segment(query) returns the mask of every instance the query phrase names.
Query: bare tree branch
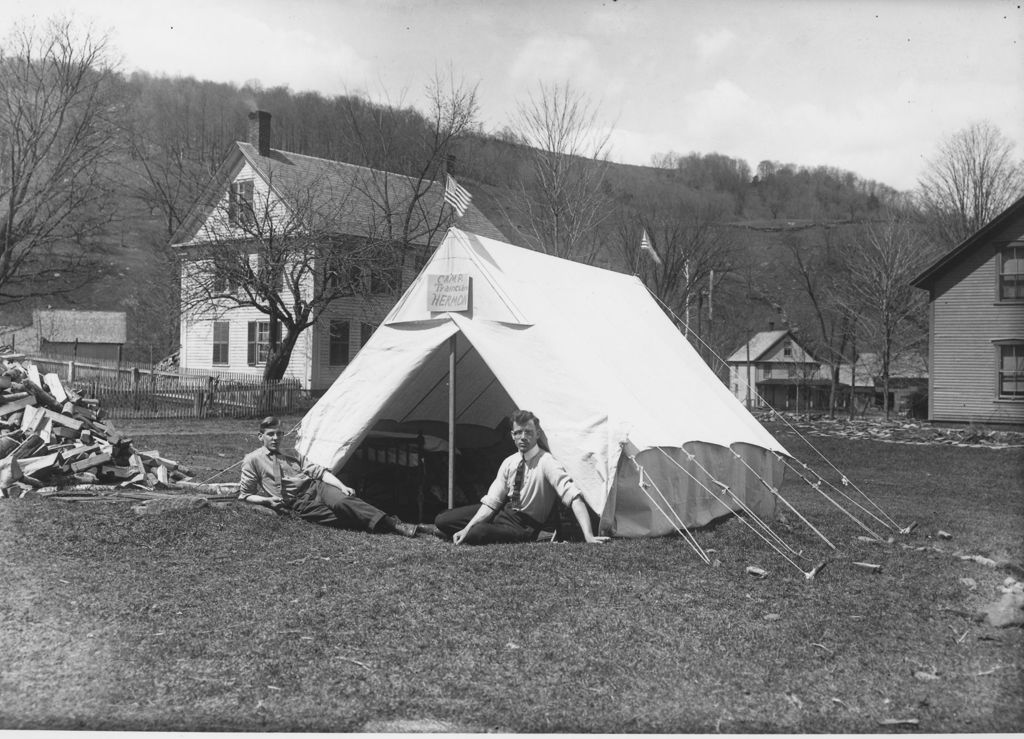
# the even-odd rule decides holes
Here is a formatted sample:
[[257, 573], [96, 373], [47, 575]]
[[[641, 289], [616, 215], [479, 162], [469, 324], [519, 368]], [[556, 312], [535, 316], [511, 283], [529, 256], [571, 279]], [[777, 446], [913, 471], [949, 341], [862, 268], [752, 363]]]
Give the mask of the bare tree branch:
[[519, 104], [513, 125], [515, 138], [530, 147], [528, 176], [519, 182], [519, 207], [526, 216], [525, 234], [542, 252], [591, 264], [597, 256], [599, 226], [609, 217], [611, 200], [605, 188], [611, 130], [599, 124], [597, 108], [568, 84], [548, 86], [540, 83], [536, 94]]
[[53, 20], [42, 30], [26, 26], [18, 28], [0, 51], [0, 304], [15, 302], [37, 294], [50, 295], [72, 291], [91, 277], [89, 270], [99, 234], [112, 217], [111, 186], [103, 167], [113, 154], [116, 144], [116, 122], [120, 107], [114, 94], [113, 73], [106, 60], [107, 40], [87, 32], [79, 35], [68, 20]]
[[925, 172], [919, 180], [918, 197], [934, 239], [943, 247], [950, 248], [958, 244], [978, 230], [1024, 193], [1024, 162], [1014, 157], [1015, 144], [990, 122], [982, 120], [954, 134], [941, 144], [936, 156], [928, 162]]

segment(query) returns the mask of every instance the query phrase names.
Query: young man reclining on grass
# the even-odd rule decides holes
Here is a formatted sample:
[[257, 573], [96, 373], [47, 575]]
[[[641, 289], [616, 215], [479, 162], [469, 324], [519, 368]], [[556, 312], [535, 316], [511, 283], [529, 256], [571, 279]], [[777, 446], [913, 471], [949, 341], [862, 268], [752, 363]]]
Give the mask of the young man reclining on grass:
[[344, 529], [361, 530], [377, 533], [394, 533], [409, 537], [417, 536], [416, 524], [404, 523], [394, 516], [389, 515], [357, 497], [354, 490], [343, 483], [326, 468], [313, 464], [304, 465], [297, 459], [280, 452], [281, 433], [280, 420], [272, 416], [261, 420], [259, 435], [262, 446], [246, 455], [242, 463], [239, 496], [240, 500], [276, 509], [293, 509], [303, 520]]
[[609, 537], [593, 536], [589, 512], [580, 491], [562, 464], [538, 444], [541, 432], [539, 420], [531, 411], [519, 410], [512, 415], [512, 437], [518, 451], [501, 462], [496, 478], [479, 505], [464, 506], [443, 512], [436, 517], [435, 524], [441, 535], [451, 538], [455, 544], [483, 544], [533, 541], [551, 515], [559, 501], [570, 507], [588, 543], [603, 543]]

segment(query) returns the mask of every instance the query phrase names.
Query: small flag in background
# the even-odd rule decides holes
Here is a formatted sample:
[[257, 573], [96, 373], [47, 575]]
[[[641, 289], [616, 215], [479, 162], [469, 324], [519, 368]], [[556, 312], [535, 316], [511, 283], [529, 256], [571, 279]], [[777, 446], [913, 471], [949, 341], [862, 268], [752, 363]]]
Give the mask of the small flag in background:
[[650, 241], [646, 230], [644, 230], [642, 236], [641, 244], [640, 246], [641, 250], [647, 252], [658, 265], [662, 265], [662, 261], [653, 247]]
[[444, 195], [444, 201], [452, 206], [457, 216], [463, 216], [471, 200], [471, 194], [464, 188], [458, 184], [454, 177], [450, 175], [446, 175], [446, 181]]

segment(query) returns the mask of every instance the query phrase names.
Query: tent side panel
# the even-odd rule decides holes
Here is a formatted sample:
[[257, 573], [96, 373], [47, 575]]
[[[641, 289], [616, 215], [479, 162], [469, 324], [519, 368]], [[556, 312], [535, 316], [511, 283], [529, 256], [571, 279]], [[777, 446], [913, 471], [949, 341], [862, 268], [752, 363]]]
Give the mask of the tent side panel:
[[[632, 461], [624, 455], [619, 462], [611, 496], [603, 514], [600, 528], [603, 533], [621, 537], [659, 536], [673, 533], [677, 527], [695, 528], [706, 525], [716, 518], [741, 509], [740, 505], [714, 481], [725, 484], [762, 519], [774, 517], [776, 501], [759, 477], [773, 484], [781, 481], [781, 465], [769, 451], [750, 445], [737, 450], [754, 471], [738, 463], [732, 449], [696, 441], [682, 448], [652, 448], [634, 455], [643, 470], [644, 489], [640, 484], [640, 473]], [[694, 455], [691, 461], [686, 452]]]

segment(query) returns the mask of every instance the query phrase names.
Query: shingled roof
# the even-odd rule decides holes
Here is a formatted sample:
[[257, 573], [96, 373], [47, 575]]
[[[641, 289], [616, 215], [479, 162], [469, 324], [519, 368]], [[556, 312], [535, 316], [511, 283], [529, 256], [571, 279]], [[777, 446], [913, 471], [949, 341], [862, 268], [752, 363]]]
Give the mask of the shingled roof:
[[[789, 334], [789, 330], [771, 330], [757, 333], [730, 355], [726, 362], [736, 362], [757, 361], [785, 336]], [[749, 354], [747, 350], [749, 345]]]
[[[426, 244], [431, 230], [426, 225], [440, 222], [443, 203], [443, 184], [435, 181], [419, 181], [411, 177], [352, 164], [273, 149], [261, 156], [257, 147], [247, 142], [235, 142], [235, 147], [215, 176], [204, 205], [193, 210], [172, 238], [173, 244], [184, 244], [189, 242], [223, 196], [232, 175], [244, 161], [248, 163], [294, 213], [302, 211], [312, 222], [314, 228], [324, 227], [333, 232], [360, 235], [384, 232], [388, 226], [386, 210], [390, 210], [391, 228], [400, 233], [408, 206], [417, 191], [424, 192], [415, 207], [411, 232], [413, 243]], [[458, 228], [492, 238], [504, 240], [504, 236], [471, 202], [464, 215], [457, 220]]]

